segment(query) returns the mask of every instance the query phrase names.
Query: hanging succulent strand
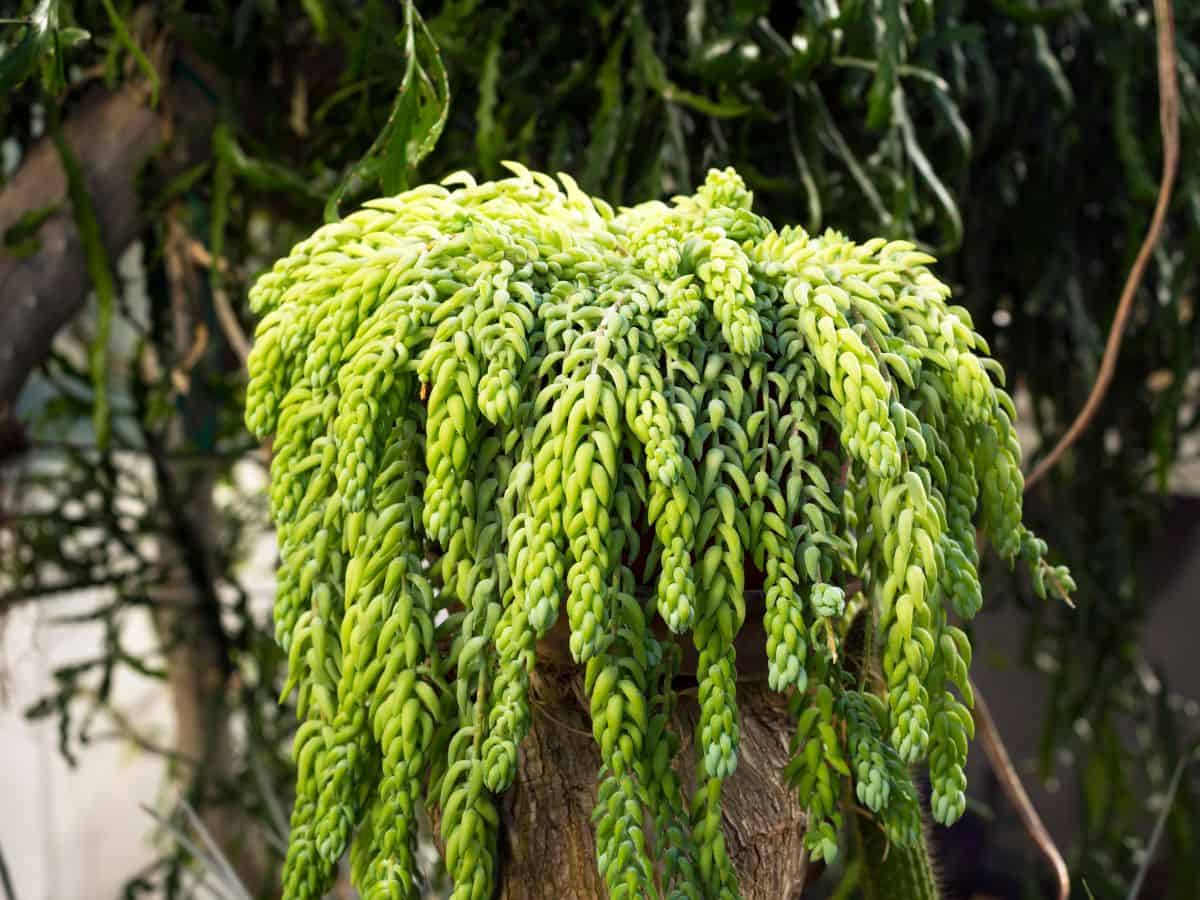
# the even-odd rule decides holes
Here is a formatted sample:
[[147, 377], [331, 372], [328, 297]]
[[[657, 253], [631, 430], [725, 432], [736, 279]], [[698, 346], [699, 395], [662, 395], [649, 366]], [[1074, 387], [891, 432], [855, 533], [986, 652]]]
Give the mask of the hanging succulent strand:
[[[934, 819], [947, 825], [963, 814], [967, 744], [972, 734], [969, 639], [951, 621], [979, 611], [977, 524], [1007, 561], [1028, 565], [1038, 591], [1072, 589], [1070, 574], [1045, 562], [1045, 546], [1021, 525], [1022, 481], [1012, 402], [983, 340], [928, 267], [934, 260], [908, 243], [775, 228], [752, 210], [750, 193], [734, 170], [711, 171], [696, 195], [617, 210], [574, 185], [509, 163], [512, 178], [480, 184], [464, 173], [381, 200], [313, 234], [257, 282], [250, 299], [261, 320], [250, 361], [246, 421], [259, 436], [275, 435], [271, 498], [282, 550], [275, 627], [299, 695], [298, 788], [284, 882], [288, 900], [320, 897], [350, 844], [353, 876], [364, 897], [416, 898], [415, 817], [419, 803], [439, 806], [446, 861], [459, 900], [493, 895], [498, 794], [512, 784], [532, 718], [529, 692], [537, 645], [565, 615], [571, 655], [582, 667], [601, 764], [595, 813], [598, 865], [611, 897], [735, 898], [739, 889], [721, 829], [721, 786], [738, 764], [737, 637], [748, 613], [748, 583], [762, 592], [769, 685], [786, 696], [797, 722], [787, 779], [810, 814], [806, 843], [814, 859], [837, 855], [846, 784], [897, 847], [921, 841], [921, 813], [909, 766], [928, 760]], [[690, 801], [673, 766], [681, 742], [672, 725], [681, 643], [654, 636], [653, 617], [698, 652], [697, 779]], [[852, 611], [844, 590], [853, 584], [872, 608], [874, 658], [854, 665], [882, 673], [879, 683], [847, 671], [841, 647]]]

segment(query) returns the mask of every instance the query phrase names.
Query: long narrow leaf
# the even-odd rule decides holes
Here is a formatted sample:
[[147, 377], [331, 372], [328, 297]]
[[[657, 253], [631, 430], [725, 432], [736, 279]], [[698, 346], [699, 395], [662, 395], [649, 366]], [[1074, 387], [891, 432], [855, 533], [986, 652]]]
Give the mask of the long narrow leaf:
[[57, 4], [52, 0], [41, 0], [31, 15], [21, 39], [0, 56], [0, 95], [5, 94], [17, 87], [36, 71], [39, 61], [50, 45], [57, 22]]
[[485, 175], [492, 176], [498, 169], [500, 143], [502, 139], [497, 122], [496, 111], [499, 92], [500, 64], [503, 40], [508, 16], [503, 16], [493, 28], [484, 58], [479, 83], [479, 100], [476, 112], [476, 129], [475, 140], [482, 170]]
[[111, 417], [107, 386], [108, 352], [115, 292], [115, 286], [109, 258], [101, 238], [100, 229], [91, 197], [73, 150], [66, 139], [55, 106], [49, 118], [50, 133], [61, 159], [77, 226], [85, 254], [87, 268], [97, 300], [97, 309], [94, 339], [89, 352], [89, 365], [94, 391], [93, 421], [97, 445], [102, 450], [108, 447], [111, 429]]
[[1196, 746], [1180, 758], [1174, 770], [1162, 803], [1162, 807], [1146, 847], [1144, 857], [1127, 895], [1127, 900], [1137, 900], [1163, 834], [1184, 774], [1189, 766], [1200, 759], [1200, 746]]
[[231, 865], [191, 806], [185, 802], [182, 806], [185, 816], [200, 839], [200, 846], [190, 837], [184, 829], [145, 804], [140, 807], [171, 834], [173, 838], [201, 864], [206, 874], [212, 874], [227, 892], [223, 896], [228, 900], [253, 900]]
[[[851, 176], [874, 210], [884, 231], [890, 230], [892, 222], [892, 215], [885, 207], [873, 183], [869, 178], [838, 128], [818, 87], [814, 84], [810, 86], [812, 102], [818, 113], [818, 127], [825, 138], [846, 166]], [[803, 99], [809, 99], [809, 91], [802, 85], [796, 84], [793, 90]]]
[[583, 172], [583, 185], [590, 190], [600, 190], [603, 186], [603, 176], [609, 172], [612, 159], [616, 151], [622, 111], [622, 61], [626, 41], [622, 35], [613, 45], [598, 74], [601, 99], [591, 123], [591, 143], [587, 150], [585, 166]]
[[6, 861], [1, 849], [0, 852], [0, 886], [4, 888], [5, 900], [16, 900], [16, 894], [10, 876]]
[[899, 126], [906, 152], [913, 165], [931, 189], [938, 204], [944, 211], [949, 224], [950, 233], [939, 250], [946, 252], [955, 249], [962, 244], [963, 226], [961, 214], [952, 195], [937, 175], [918, 141], [915, 128], [902, 95], [898, 88], [894, 100], [894, 115]]
[[450, 98], [448, 77], [438, 47], [415, 5], [409, 0], [405, 5], [405, 24], [400, 38], [406, 53], [405, 71], [387, 122], [368, 151], [332, 192], [326, 205], [325, 215], [328, 222], [337, 218], [341, 201], [348, 193], [360, 190], [377, 178], [382, 181], [383, 190], [389, 194], [404, 190], [417, 165], [430, 153], [440, 137], [448, 115]]
[[800, 143], [796, 127], [794, 100], [789, 94], [787, 111], [789, 146], [800, 179], [803, 186], [808, 206], [808, 216], [807, 227], [811, 234], [819, 232], [822, 223], [823, 211], [820, 192]]
[[261, 796], [269, 816], [269, 820], [273, 828], [273, 837], [285, 843], [289, 832], [288, 821], [281, 802], [270, 782], [266, 768], [259, 753], [253, 751], [250, 755], [251, 768]]
[[635, 60], [639, 74], [648, 86], [661, 95], [664, 101], [675, 103], [714, 118], [736, 118], [752, 112], [753, 106], [738, 100], [713, 100], [680, 87], [669, 79], [665, 66], [653, 49], [652, 33], [640, 12], [630, 18], [630, 30], [634, 39]]
[[160, 80], [157, 70], [145, 53], [137, 43], [124, 20], [113, 4], [112, 0], [101, 0], [117, 40], [130, 54], [150, 85], [150, 106], [156, 106], [160, 87]]
[[233, 887], [237, 895], [244, 900], [252, 900], [232, 866], [208, 829], [190, 804], [185, 801], [181, 805], [184, 813], [192, 828], [199, 836], [207, 849], [210, 857], [215, 861], [226, 883]]
[[878, 131], [884, 129], [891, 119], [893, 94], [898, 88], [898, 70], [902, 63], [905, 44], [905, 32], [900, 0], [876, 0], [875, 26], [877, 34], [877, 58], [876, 76], [869, 93], [867, 123], [869, 127]]

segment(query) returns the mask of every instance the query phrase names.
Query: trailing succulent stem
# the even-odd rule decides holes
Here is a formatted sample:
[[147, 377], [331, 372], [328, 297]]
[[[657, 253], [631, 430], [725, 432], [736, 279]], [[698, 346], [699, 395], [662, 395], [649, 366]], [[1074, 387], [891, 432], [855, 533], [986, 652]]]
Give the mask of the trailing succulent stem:
[[913, 840], [906, 844], [898, 844], [890, 840], [888, 834], [875, 822], [858, 816], [855, 826], [861, 869], [860, 885], [865, 900], [886, 900], [890, 898], [903, 898], [907, 900], [939, 900], [941, 893], [923, 829], [919, 829]]
[[[376, 202], [304, 240], [253, 287], [252, 305], [261, 318], [251, 359], [246, 421], [259, 436], [275, 435], [271, 500], [282, 550], [275, 624], [299, 698], [298, 788], [284, 882], [289, 900], [321, 896], [347, 849], [358, 888], [369, 898], [415, 898], [414, 823], [419, 804], [437, 804], [455, 898], [485, 900], [494, 890], [498, 795], [513, 782], [520, 743], [531, 727], [530, 682], [538, 643], [565, 614], [572, 657], [582, 666], [601, 763], [595, 813], [599, 867], [612, 897], [736, 898], [739, 889], [721, 828], [721, 786], [738, 765], [737, 637], [747, 615], [747, 582], [762, 593], [770, 687], [786, 695], [797, 724], [787, 778], [810, 813], [806, 844], [815, 859], [838, 853], [845, 796], [854, 795], [897, 861], [922, 852], [921, 810], [908, 767], [929, 761], [934, 819], [947, 824], [963, 814], [964, 762], [971, 733], [970, 644], [950, 616], [972, 617], [981, 604], [974, 539], [977, 523], [1004, 557], [1030, 566], [1036, 585], [1070, 589], [1070, 575], [1045, 563], [1045, 546], [1022, 526], [1020, 462], [1011, 402], [985, 343], [913, 244], [775, 227], [752, 211], [750, 193], [733, 170], [712, 171], [696, 195], [615, 210], [574, 185], [510, 163], [512, 178], [479, 184], [465, 173]], [[689, 799], [672, 766], [680, 741], [671, 731], [672, 687], [684, 639], [698, 654], [697, 784]], [[865, 605], [871, 613], [854, 637], [847, 624]], [[664, 642], [652, 628], [657, 615], [673, 637]]]

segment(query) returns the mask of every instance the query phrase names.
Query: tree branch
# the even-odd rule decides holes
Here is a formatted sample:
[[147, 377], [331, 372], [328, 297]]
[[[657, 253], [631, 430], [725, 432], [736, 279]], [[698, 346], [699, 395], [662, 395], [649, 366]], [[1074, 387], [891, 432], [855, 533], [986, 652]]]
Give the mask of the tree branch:
[[1055, 884], [1055, 897], [1059, 900], [1067, 900], [1070, 892], [1070, 878], [1066, 863], [1032, 803], [1000, 737], [998, 729], [981, 692], [976, 687], [974, 691], [974, 717], [984, 750], [1005, 794], [1014, 807], [1023, 828], [1038, 848], [1052, 870]]
[[1172, 0], [1154, 0], [1155, 11], [1160, 123], [1163, 145], [1163, 169], [1156, 203], [1151, 221], [1122, 290], [1096, 379], [1084, 405], [1066, 432], [1025, 479], [1025, 491], [1042, 479], [1092, 422], [1112, 381], [1128, 321], [1148, 263], [1160, 236], [1168, 213], [1179, 162], [1179, 103]]
[[[0, 419], [6, 418], [29, 374], [45, 358], [55, 334], [83, 307], [89, 286], [85, 254], [67, 195], [67, 184], [59, 156], [50, 139], [43, 139], [31, 149], [16, 174], [0, 193], [0, 236], [31, 212], [55, 209], [36, 231], [38, 246], [34, 254], [21, 258], [0, 245], [0, 370]], [[115, 258], [135, 239], [141, 225], [135, 176], [147, 158], [167, 139], [167, 117], [146, 105], [144, 86], [128, 85], [114, 92], [93, 88], [64, 125], [66, 138], [78, 157], [87, 186], [92, 193], [106, 250]]]

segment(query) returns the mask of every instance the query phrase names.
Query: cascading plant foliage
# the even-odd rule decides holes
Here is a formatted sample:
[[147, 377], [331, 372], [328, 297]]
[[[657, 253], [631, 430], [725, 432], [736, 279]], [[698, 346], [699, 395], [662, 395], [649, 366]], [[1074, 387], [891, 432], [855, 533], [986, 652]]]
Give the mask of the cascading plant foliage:
[[[735, 640], [748, 612], [764, 617], [770, 687], [788, 696], [797, 724], [787, 779], [810, 814], [806, 842], [814, 859], [836, 856], [846, 785], [900, 848], [920, 839], [921, 811], [909, 767], [928, 761], [933, 818], [948, 825], [962, 815], [971, 714], [970, 641], [952, 622], [980, 609], [976, 527], [1008, 562], [1026, 564], [1040, 593], [1071, 591], [1070, 574], [1045, 562], [1045, 545], [1022, 525], [1020, 454], [1002, 372], [966, 313], [928, 267], [934, 259], [909, 243], [775, 227], [751, 209], [752, 196], [734, 170], [712, 171], [695, 195], [616, 210], [575, 186], [510, 162], [511, 178], [481, 184], [465, 173], [377, 201], [306, 239], [255, 284], [250, 302], [261, 319], [250, 363], [246, 421], [258, 436], [274, 435], [271, 498], [282, 550], [274, 622], [298, 696], [297, 791], [284, 878], [285, 898], [320, 897], [348, 847], [353, 879], [366, 898], [415, 896], [415, 812], [421, 803], [439, 807], [445, 859], [459, 899], [492, 896], [499, 794], [514, 782], [520, 743], [531, 727], [530, 682], [538, 644], [565, 611], [573, 657], [582, 667], [601, 764], [595, 816], [599, 866], [612, 897], [737, 897], [738, 887], [720, 829], [721, 788], [739, 758]], [[681, 742], [671, 725], [682, 640], [698, 651], [697, 779], [690, 797], [672, 764]], [[852, 668], [841, 648], [851, 615], [870, 612], [869, 659]]]

